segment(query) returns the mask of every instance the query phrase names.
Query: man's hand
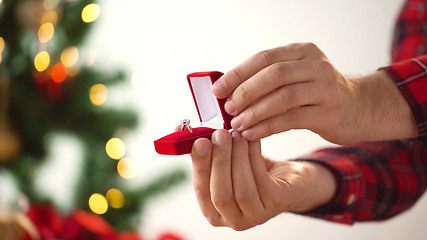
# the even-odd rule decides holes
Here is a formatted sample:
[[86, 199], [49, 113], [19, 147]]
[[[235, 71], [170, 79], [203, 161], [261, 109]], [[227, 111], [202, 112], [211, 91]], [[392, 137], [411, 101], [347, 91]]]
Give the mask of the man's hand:
[[213, 92], [219, 98], [228, 98], [225, 108], [228, 113], [235, 116], [231, 123], [233, 129], [241, 132], [244, 138], [251, 141], [260, 139], [269, 135], [293, 129], [307, 129], [315, 132], [328, 141], [339, 144], [347, 144], [362, 141], [373, 141], [416, 137], [418, 133], [415, 121], [407, 103], [391, 80], [386, 74], [380, 71], [365, 77], [356, 79], [345, 78], [332, 64], [318, 47], [311, 43], [297, 43], [261, 52], [253, 56], [226, 74], [213, 85]]
[[215, 226], [227, 226], [237, 230], [244, 230], [263, 223], [280, 213], [289, 211], [296, 212], [308, 211], [329, 201], [335, 193], [336, 184], [332, 173], [324, 167], [315, 163], [290, 161], [276, 162], [266, 158], [261, 155], [260, 141], [250, 142], [246, 141], [236, 130], [231, 134], [225, 130], [217, 130], [212, 137], [212, 142], [204, 138], [199, 139], [194, 143], [191, 155], [193, 166], [193, 183], [196, 196], [202, 212], [209, 222]]

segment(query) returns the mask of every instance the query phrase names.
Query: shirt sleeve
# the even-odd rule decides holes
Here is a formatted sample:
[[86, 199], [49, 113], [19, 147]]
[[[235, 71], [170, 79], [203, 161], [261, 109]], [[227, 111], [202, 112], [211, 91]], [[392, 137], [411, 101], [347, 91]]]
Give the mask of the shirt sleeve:
[[418, 126], [419, 132], [419, 140], [422, 141], [424, 148], [427, 148], [427, 54], [422, 56], [398, 62], [384, 68], [382, 68], [395, 83], [401, 93], [408, 103], [411, 109]]
[[319, 163], [331, 170], [335, 175], [338, 184], [336, 194], [330, 202], [311, 211], [302, 214], [344, 224], [352, 224], [356, 221], [370, 221], [387, 219], [411, 207], [423, 193], [427, 186], [427, 153], [420, 143], [397, 141], [389, 141], [378, 143], [360, 143], [344, 147], [324, 149], [312, 153], [297, 160], [302, 161], [311, 161]]

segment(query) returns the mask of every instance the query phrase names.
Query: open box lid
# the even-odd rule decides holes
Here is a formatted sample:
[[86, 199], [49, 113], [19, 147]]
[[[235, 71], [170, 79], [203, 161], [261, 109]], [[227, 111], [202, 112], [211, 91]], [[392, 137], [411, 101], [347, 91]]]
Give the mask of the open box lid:
[[225, 103], [227, 99], [218, 99], [213, 95], [212, 90], [213, 83], [221, 77], [223, 73], [216, 71], [210, 71], [208, 72], [198, 72], [187, 75], [188, 84], [189, 84], [202, 126], [207, 126], [218, 129], [220, 128], [231, 129], [231, 123], [232, 116], [227, 113], [224, 108]]

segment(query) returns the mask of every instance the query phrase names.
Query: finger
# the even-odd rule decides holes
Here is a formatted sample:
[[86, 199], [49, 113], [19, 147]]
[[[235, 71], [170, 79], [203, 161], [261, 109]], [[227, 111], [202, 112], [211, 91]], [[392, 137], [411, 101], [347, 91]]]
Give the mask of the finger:
[[304, 106], [302, 107], [295, 108], [286, 112], [272, 117], [264, 120], [255, 125], [248, 129], [242, 132], [242, 136], [249, 141], [253, 141], [278, 133], [286, 131], [293, 129], [307, 129], [311, 130], [316, 123], [316, 119], [313, 117], [323, 115], [329, 113], [320, 113], [316, 114], [317, 106]]
[[305, 82], [285, 86], [280, 88], [265, 96], [246, 108], [237, 116], [232, 119], [231, 125], [234, 130], [242, 131], [264, 120], [287, 111], [294, 108], [309, 105], [316, 105], [321, 104], [324, 94], [322, 90], [322, 86], [316, 82]]
[[315, 66], [304, 61], [289, 61], [287, 62], [282, 62], [274, 64], [262, 70], [237, 87], [235, 90], [227, 100], [225, 104], [225, 110], [231, 115], [235, 116], [252, 103], [264, 96], [282, 87], [298, 83], [309, 82], [315, 79], [318, 73], [315, 70]]
[[259, 140], [257, 141], [253, 141], [249, 142], [248, 146], [249, 150], [249, 159], [254, 179], [256, 185], [259, 186], [258, 189], [260, 200], [265, 207], [265, 202], [268, 202], [269, 191], [268, 190], [273, 182], [270, 176], [267, 171], [266, 164], [261, 154], [261, 145]]
[[215, 131], [212, 137], [213, 148], [212, 153], [212, 161], [210, 185], [211, 196], [213, 204], [217, 210], [222, 216], [224, 221], [232, 221], [241, 216], [241, 211], [234, 199], [231, 170], [232, 145], [231, 134], [227, 130], [222, 129]]
[[213, 93], [218, 98], [226, 98], [242, 83], [254, 75], [261, 70], [275, 63], [289, 61], [299, 60], [313, 56], [317, 56], [322, 53], [317, 46], [311, 43], [296, 43], [259, 52], [225, 74], [219, 79], [216, 82], [213, 86]]
[[174, 132], [178, 132], [181, 131], [181, 125], [177, 125], [176, 127], [175, 125]]
[[244, 215], [248, 215], [251, 217], [259, 215], [263, 212], [263, 206], [260, 200], [256, 184], [253, 176], [248, 153], [248, 142], [243, 138], [239, 132], [233, 130], [232, 135], [233, 139], [232, 164], [232, 176], [233, 184], [234, 196], [239, 207], [242, 211]]
[[208, 220], [212, 225], [217, 226], [224, 225], [221, 220], [221, 216], [220, 215], [214, 206], [211, 200], [210, 186], [211, 164], [212, 143], [209, 140], [204, 138], [199, 138], [201, 139], [197, 139], [193, 145], [191, 154], [193, 167], [193, 185], [196, 197], [201, 210], [203, 214]]

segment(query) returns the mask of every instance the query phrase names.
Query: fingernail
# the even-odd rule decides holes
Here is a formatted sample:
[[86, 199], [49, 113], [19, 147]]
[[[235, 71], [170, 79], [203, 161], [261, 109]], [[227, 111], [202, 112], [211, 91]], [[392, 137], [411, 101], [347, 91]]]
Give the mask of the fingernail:
[[233, 131], [232, 134], [232, 136], [234, 140], [238, 140], [242, 139], [242, 135], [237, 131]]
[[215, 132], [214, 133], [212, 139], [212, 143], [215, 144], [220, 145], [224, 144], [228, 142], [228, 138], [227, 133], [229, 132], [225, 133], [224, 131], [217, 131]]
[[214, 83], [212, 91], [213, 91], [213, 92], [216, 97], [222, 97], [226, 94], [226, 90], [225, 85], [221, 77], [220, 79], [219, 79]]
[[254, 135], [254, 131], [252, 129], [248, 129], [244, 131], [243, 130], [242, 135], [243, 137], [248, 140], [252, 139]]
[[235, 108], [233, 103], [232, 100], [228, 99], [227, 100], [224, 106], [224, 107], [227, 113], [230, 113], [228, 114], [233, 115], [234, 111], [235, 113]]
[[196, 154], [199, 156], [203, 156], [207, 155], [209, 151], [209, 147], [205, 144], [197, 144], [195, 147]]
[[234, 130], [238, 130], [240, 128], [241, 124], [241, 117], [239, 116], [234, 117], [231, 121], [231, 125]]

